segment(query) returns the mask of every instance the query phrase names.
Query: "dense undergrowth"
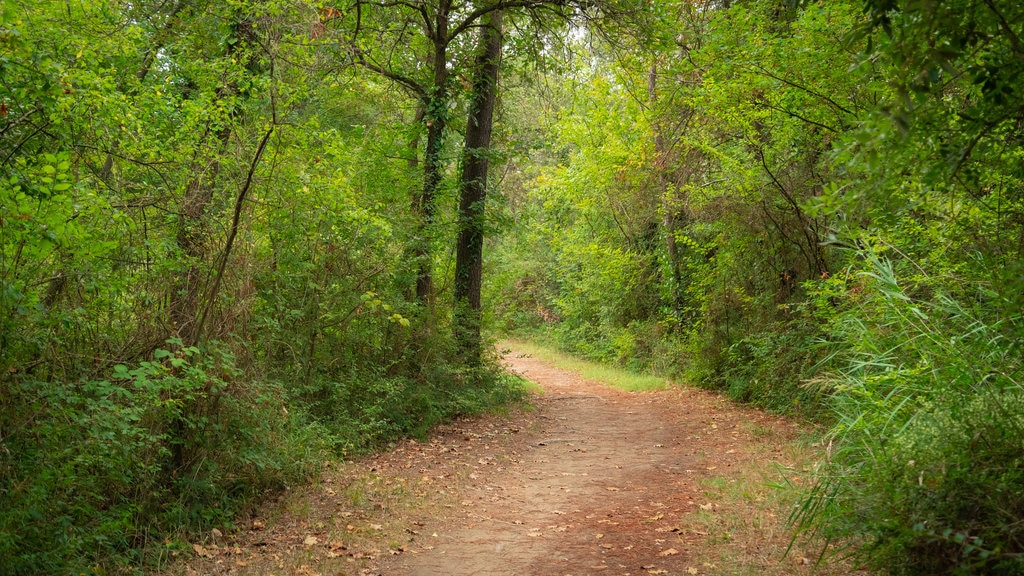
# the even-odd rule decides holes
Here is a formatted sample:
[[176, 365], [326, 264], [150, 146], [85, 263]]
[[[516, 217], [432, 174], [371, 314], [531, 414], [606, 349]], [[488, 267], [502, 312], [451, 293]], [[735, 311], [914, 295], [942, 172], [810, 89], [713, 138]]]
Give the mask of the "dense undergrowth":
[[492, 365], [473, 369], [441, 368], [413, 377], [378, 373], [316, 374], [309, 380], [294, 379], [285, 374], [256, 376], [240, 369], [229, 347], [215, 342], [200, 348], [173, 343], [154, 352], [153, 359], [131, 366], [115, 365], [105, 379], [84, 379], [68, 383], [9, 377], [2, 386], [3, 442], [0, 467], [4, 506], [0, 514], [0, 574], [119, 573], [127, 567], [149, 570], [190, 551], [192, 539], [212, 528], [230, 532], [238, 514], [289, 485], [304, 482], [328, 460], [355, 456], [401, 436], [422, 436], [432, 427], [457, 415], [477, 413], [519, 399], [522, 388]]
[[[235, 514], [267, 493], [308, 476], [326, 458], [358, 453], [449, 418], [516, 398], [518, 387], [471, 354], [477, 282], [470, 256], [486, 234], [484, 315], [491, 329], [535, 336], [583, 357], [685, 379], [772, 410], [800, 414], [833, 424], [815, 485], [792, 518], [797, 532], [853, 544], [864, 563], [894, 574], [1016, 574], [1024, 572], [1024, 483], [1021, 343], [1024, 339], [1024, 11], [1009, 0], [778, 2], [566, 2], [364, 3], [340, 7], [302, 0], [51, 1], [0, 3], [0, 574], [139, 571], [161, 562], [203, 529], [230, 526]], [[482, 96], [493, 89], [494, 45], [501, 11], [507, 22], [494, 140], [480, 137]], [[461, 201], [483, 188], [461, 168], [489, 163], [498, 173], [485, 200]], [[478, 144], [459, 147], [455, 137], [472, 133]]]
[[551, 77], [544, 86], [552, 112], [526, 121], [551, 138], [535, 150], [507, 216], [525, 225], [495, 243], [490, 296], [493, 324], [512, 333], [526, 334], [586, 358], [678, 377], [769, 409], [811, 417], [831, 427], [813, 485], [791, 517], [796, 537], [811, 536], [830, 544], [822, 553], [849, 553], [882, 574], [1024, 574], [1024, 424], [1022, 346], [1024, 339], [1023, 96], [1019, 73], [1020, 6], [1009, 3], [819, 2], [813, 3], [738, 2], [720, 11], [692, 11], [683, 4], [666, 7], [665, 30], [642, 49], [609, 46], [606, 64], [585, 67], [571, 83]]
[[[448, 172], [431, 227], [414, 201], [423, 183], [414, 161], [424, 125], [413, 118], [419, 101], [357, 68], [337, 46], [343, 26], [310, 2], [93, 1], [79, 2], [0, 2], [0, 575], [147, 573], [174, 557], [183, 558], [213, 528], [229, 533], [240, 514], [286, 486], [308, 480], [326, 461], [366, 453], [398, 437], [423, 434], [439, 422], [516, 400], [522, 387], [499, 372], [493, 359], [469, 359], [453, 342], [447, 247], [455, 238]], [[417, 281], [437, 273], [437, 287], [417, 293]], [[452, 61], [469, 70], [469, 49]], [[457, 145], [448, 138], [442, 169]], [[449, 99], [465, 112], [462, 92]], [[335, 43], [313, 43], [327, 33]]]

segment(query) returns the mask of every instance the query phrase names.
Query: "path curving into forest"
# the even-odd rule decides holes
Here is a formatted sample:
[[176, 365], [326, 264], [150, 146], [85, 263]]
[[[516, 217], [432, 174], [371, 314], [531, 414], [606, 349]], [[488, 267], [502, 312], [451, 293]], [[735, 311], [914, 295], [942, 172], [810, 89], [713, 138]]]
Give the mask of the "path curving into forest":
[[[186, 573], [287, 574], [295, 576], [377, 574], [392, 576], [563, 576], [571, 574], [666, 575], [765, 573], [811, 573], [812, 567], [799, 553], [782, 560], [778, 553], [786, 543], [781, 520], [760, 497], [750, 496], [747, 509], [718, 500], [710, 486], [727, 487], [771, 463], [786, 466], [797, 426], [784, 419], [736, 405], [717, 395], [687, 387], [645, 392], [624, 392], [557, 368], [544, 361], [513, 351], [503, 359], [509, 369], [540, 385], [546, 392], [531, 399], [532, 409], [465, 420], [442, 427], [428, 442], [405, 441], [387, 453], [328, 472], [319, 485], [298, 491], [266, 511], [230, 542], [201, 548], [208, 556], [188, 565]], [[722, 565], [741, 556], [746, 568]]]
[[[461, 502], [466, 509], [454, 516], [453, 527], [426, 553], [402, 556], [389, 573], [428, 576], [604, 574], [683, 574], [705, 572], [698, 559], [707, 534], [680, 521], [712, 503], [705, 500], [700, 483], [711, 475], [720, 475], [754, 455], [749, 452], [751, 425], [785, 427], [781, 421], [750, 410], [739, 409], [712, 395], [687, 388], [652, 392], [623, 392], [559, 369], [543, 361], [513, 352], [504, 359], [509, 369], [544, 387], [546, 394], [536, 400], [537, 413], [532, 429], [497, 453], [476, 450], [488, 463], [472, 479]], [[504, 471], [494, 470], [494, 460], [505, 461]]]

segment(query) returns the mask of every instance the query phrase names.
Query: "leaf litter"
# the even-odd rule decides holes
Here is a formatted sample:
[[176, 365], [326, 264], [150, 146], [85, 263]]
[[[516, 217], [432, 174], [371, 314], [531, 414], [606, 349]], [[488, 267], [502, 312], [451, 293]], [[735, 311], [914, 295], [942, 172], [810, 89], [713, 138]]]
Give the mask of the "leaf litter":
[[[833, 571], [780, 557], [789, 541], [778, 510], [761, 511], [745, 499], [709, 489], [771, 467], [775, 461], [792, 470], [788, 452], [797, 434], [795, 423], [733, 404], [716, 395], [686, 387], [652, 392], [623, 392], [580, 378], [525, 355], [506, 355], [507, 366], [544, 387], [545, 393], [532, 399], [529, 408], [441, 425], [427, 441], [405, 440], [386, 453], [350, 462], [330, 464], [317, 483], [288, 491], [235, 529], [194, 544], [192, 558], [163, 572], [169, 576], [207, 574], [254, 575], [460, 575], [464, 574], [554, 576], [592, 573], [630, 575], [735, 574], [743, 569], [765, 574], [848, 574], [841, 566]], [[753, 513], [759, 520], [744, 528], [715, 523], [743, 521]]]

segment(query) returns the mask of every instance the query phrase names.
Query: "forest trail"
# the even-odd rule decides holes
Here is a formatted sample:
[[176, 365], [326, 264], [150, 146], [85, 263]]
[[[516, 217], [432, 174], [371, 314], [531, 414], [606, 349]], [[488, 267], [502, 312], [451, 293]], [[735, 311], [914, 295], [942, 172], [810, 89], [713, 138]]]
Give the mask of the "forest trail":
[[600, 575], [785, 574], [811, 573], [809, 562], [799, 553], [780, 558], [787, 541], [778, 505], [764, 485], [779, 466], [791, 467], [797, 426], [784, 419], [735, 405], [717, 395], [687, 387], [645, 392], [623, 392], [511, 351], [504, 360], [509, 369], [540, 385], [546, 392], [533, 398], [530, 409], [460, 421], [443, 427], [427, 442], [405, 441], [387, 453], [326, 472], [318, 485], [292, 492], [228, 542], [196, 548], [204, 556], [186, 567], [187, 574], [335, 575], [378, 574], [389, 576], [531, 576]]

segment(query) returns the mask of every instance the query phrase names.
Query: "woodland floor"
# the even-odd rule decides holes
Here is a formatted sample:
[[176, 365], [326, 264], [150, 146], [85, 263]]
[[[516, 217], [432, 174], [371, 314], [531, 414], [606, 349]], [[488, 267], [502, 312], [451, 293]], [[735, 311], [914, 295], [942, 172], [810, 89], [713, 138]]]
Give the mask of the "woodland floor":
[[524, 576], [754, 574], [854, 574], [844, 565], [815, 566], [815, 551], [796, 547], [783, 557], [790, 540], [784, 527], [795, 489], [769, 487], [787, 477], [797, 482], [814, 453], [798, 440], [805, 434], [791, 421], [734, 404], [717, 395], [687, 387], [645, 392], [623, 392], [556, 368], [546, 362], [512, 351], [504, 359], [509, 368], [544, 388], [522, 409], [455, 422], [438, 429], [427, 442], [405, 441], [374, 457], [330, 467], [314, 485], [293, 489], [248, 521], [241, 531], [193, 545], [195, 557], [174, 569], [173, 573], [298, 576], [379, 574], [388, 576], [509, 575]]

